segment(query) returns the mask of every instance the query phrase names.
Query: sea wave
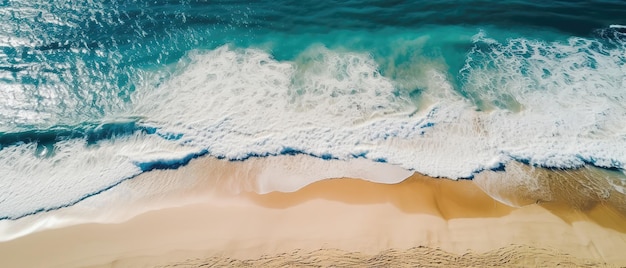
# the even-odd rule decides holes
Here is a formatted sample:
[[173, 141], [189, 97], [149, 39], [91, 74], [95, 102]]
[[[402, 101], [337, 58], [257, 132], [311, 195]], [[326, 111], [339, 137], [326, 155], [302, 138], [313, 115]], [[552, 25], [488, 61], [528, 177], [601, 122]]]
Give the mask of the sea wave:
[[[618, 39], [606, 43], [601, 40], [577, 37], [551, 42], [525, 38], [497, 40], [482, 32], [476, 35], [459, 74], [449, 73], [440, 65], [427, 61], [410, 63], [419, 65], [419, 91], [423, 98], [416, 102], [411, 90], [400, 90], [407, 81], [397, 81], [381, 70], [380, 59], [368, 53], [313, 45], [291, 60], [278, 60], [265, 50], [227, 45], [208, 50], [193, 50], [161, 76], [159, 69], [152, 75], [154, 82], [141, 84], [132, 94], [130, 108], [118, 113], [125, 118], [134, 118], [131, 123], [105, 124], [71, 130], [22, 132], [5, 135], [0, 152], [3, 173], [0, 190], [0, 219], [13, 219], [74, 204], [148, 170], [178, 168], [199, 155], [234, 160], [281, 155], [306, 154], [323, 159], [343, 161], [355, 158], [379, 162], [436, 177], [469, 178], [485, 170], [501, 170], [510, 160], [549, 168], [570, 169], [590, 165], [624, 171], [626, 157], [626, 100], [626, 45]], [[302, 185], [310, 182], [297, 182], [298, 178], [274, 176], [262, 191], [293, 189], [282, 185]], [[397, 66], [415, 70], [415, 66]]]

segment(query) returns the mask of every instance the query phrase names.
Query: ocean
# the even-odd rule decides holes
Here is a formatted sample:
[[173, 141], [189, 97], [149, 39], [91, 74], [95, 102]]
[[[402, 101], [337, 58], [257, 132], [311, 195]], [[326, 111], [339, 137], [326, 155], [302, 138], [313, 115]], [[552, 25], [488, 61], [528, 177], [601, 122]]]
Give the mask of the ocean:
[[[77, 204], [147, 172], [178, 168], [201, 156], [231, 161], [299, 155], [330, 161], [363, 161], [378, 165], [388, 165], [434, 177], [470, 180], [481, 174], [493, 174], [521, 166], [560, 172], [591, 168], [607, 176], [606, 186], [614, 193], [626, 193], [626, 1], [467, 1], [225, 1], [163, 0], [63, 1], [5, 0], [0, 2], [0, 221], [8, 221]], [[293, 184], [297, 177], [276, 177], [272, 185]], [[262, 189], [267, 193], [281, 187]]]

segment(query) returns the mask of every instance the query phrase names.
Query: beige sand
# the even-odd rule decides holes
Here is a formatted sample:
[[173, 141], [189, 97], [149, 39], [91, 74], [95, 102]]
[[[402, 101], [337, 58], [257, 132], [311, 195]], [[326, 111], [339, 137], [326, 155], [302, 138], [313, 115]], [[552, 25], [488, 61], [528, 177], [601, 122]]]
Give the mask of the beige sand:
[[[517, 208], [507, 206], [489, 197], [472, 181], [453, 181], [416, 175], [400, 183], [388, 185], [353, 179], [334, 179], [317, 182], [292, 193], [271, 193], [262, 195], [251, 192], [236, 194], [205, 192], [201, 202], [146, 212], [119, 224], [83, 224], [38, 232], [0, 244], [0, 267], [78, 267], [89, 266], [112, 267], [197, 267], [201, 265], [232, 266], [311, 266], [315, 264], [345, 266], [413, 266], [417, 265], [446, 267], [453, 264], [459, 266], [555, 266], [609, 265], [626, 266], [626, 216], [610, 202], [597, 202], [584, 208], [574, 207], [568, 202], [541, 202]], [[165, 171], [161, 173], [179, 173], [206, 164], [203, 159], [177, 171]]]
[[[295, 251], [290, 253], [267, 256], [255, 259], [242, 260], [223, 257], [191, 258], [184, 261], [171, 263], [164, 265], [156, 265], [160, 267], [201, 267], [205, 266], [216, 267], [611, 267], [611, 265], [586, 260], [563, 254], [553, 250], [542, 249], [525, 246], [510, 246], [483, 253], [476, 253], [454, 254], [438, 249], [423, 247], [417, 247], [406, 250], [386, 250], [374, 255], [369, 255], [356, 252], [323, 249], [309, 252]], [[140, 264], [141, 260], [135, 260], [135, 263], [126, 262], [130, 265]]]

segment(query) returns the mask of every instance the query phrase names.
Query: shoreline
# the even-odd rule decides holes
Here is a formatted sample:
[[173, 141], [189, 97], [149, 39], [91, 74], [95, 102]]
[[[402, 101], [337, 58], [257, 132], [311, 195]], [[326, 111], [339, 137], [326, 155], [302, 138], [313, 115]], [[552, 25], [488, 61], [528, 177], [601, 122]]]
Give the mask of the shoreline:
[[[257, 193], [260, 185], [249, 176], [274, 176], [281, 170], [259, 170], [258, 167], [270, 167], [273, 160], [244, 163], [234, 163], [204, 158], [179, 169], [149, 172], [102, 196], [104, 200], [116, 201], [122, 205], [113, 208], [118, 218], [101, 211], [91, 213], [111, 221], [92, 219], [92, 223], [70, 224], [37, 231], [0, 243], [0, 265], [11, 267], [76, 267], [80, 266], [119, 267], [154, 266], [185, 263], [189, 259], [200, 261], [254, 261], [265, 257], [280, 258], [301, 254], [306, 259], [308, 252], [322, 252], [321, 258], [358, 255], [362, 259], [377, 256], [402, 261], [384, 253], [411, 254], [431, 250], [456, 260], [470, 254], [472, 261], [484, 260], [486, 265], [494, 261], [490, 256], [508, 252], [513, 259], [525, 258], [568, 263], [572, 256], [577, 257], [578, 264], [626, 265], [623, 252], [626, 247], [626, 217], [622, 208], [613, 205], [621, 200], [619, 196], [604, 202], [593, 200], [580, 207], [581, 201], [568, 195], [567, 201], [556, 198], [573, 189], [551, 187], [553, 199], [514, 207], [497, 200], [485, 193], [485, 188], [493, 194], [494, 189], [485, 186], [497, 179], [488, 176], [474, 180], [458, 180], [438, 179], [416, 174], [397, 183], [387, 184], [352, 178], [318, 180], [292, 192]], [[124, 207], [124, 200], [114, 199], [150, 186], [161, 191]], [[518, 186], [498, 191], [499, 199], [518, 200], [512, 195], [531, 196]], [[48, 213], [46, 216], [62, 218], [65, 212], [92, 206], [97, 202], [86, 202], [77, 207]], [[304, 168], [291, 174], [299, 174], [307, 167], [312, 173], [315, 165], [303, 164]], [[308, 160], [288, 158], [285, 165]], [[176, 182], [177, 191], [168, 190], [168, 183]], [[234, 181], [247, 173], [247, 179]], [[543, 252], [556, 259], [544, 258]], [[319, 174], [334, 172], [326, 170]], [[327, 252], [342, 252], [334, 255]]]

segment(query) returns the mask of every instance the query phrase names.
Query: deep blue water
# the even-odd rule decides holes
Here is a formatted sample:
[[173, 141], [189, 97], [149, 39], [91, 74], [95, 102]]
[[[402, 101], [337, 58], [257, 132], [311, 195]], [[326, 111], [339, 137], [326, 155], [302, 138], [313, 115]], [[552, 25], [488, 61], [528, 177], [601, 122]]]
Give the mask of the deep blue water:
[[0, 218], [12, 218], [69, 204], [149, 169], [180, 165], [194, 156], [207, 154], [232, 160], [279, 154], [287, 149], [332, 160], [360, 157], [389, 163], [434, 176], [465, 178], [486, 169], [495, 169], [512, 160], [545, 167], [574, 168], [590, 164], [623, 172], [626, 161], [626, 29], [626, 1], [201, 1], [50, 1], [1, 1], [0, 7]]

